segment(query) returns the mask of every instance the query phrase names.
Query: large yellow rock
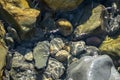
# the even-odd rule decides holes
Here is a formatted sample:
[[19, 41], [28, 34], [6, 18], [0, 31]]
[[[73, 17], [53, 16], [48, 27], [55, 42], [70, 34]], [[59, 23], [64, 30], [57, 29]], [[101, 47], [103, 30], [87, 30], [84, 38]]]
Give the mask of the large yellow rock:
[[36, 21], [38, 14], [39, 16], [40, 11], [36, 10], [37, 9], [32, 9], [25, 6], [24, 9], [16, 6], [11, 3], [2, 1], [0, 1], [1, 6], [0, 11], [0, 16], [12, 27], [18, 32], [18, 34], [22, 40], [26, 38], [28, 36], [27, 32], [28, 34], [35, 26]]
[[[101, 25], [102, 19], [101, 19], [101, 14], [102, 14], [103, 9], [104, 9], [103, 5], [99, 5], [93, 8], [91, 13], [91, 16], [87, 19], [88, 20], [79, 25], [79, 26], [77, 26], [77, 28], [76, 28], [74, 34], [79, 36], [83, 34], [88, 34], [90, 33]], [[87, 9], [89, 13], [89, 10], [91, 10], [91, 9], [89, 9], [89, 7], [87, 7], [85, 9]], [[85, 16], [88, 16], [88, 15], [83, 15], [83, 19]], [[88, 10], [89, 9], [89, 10]], [[86, 14], [86, 13], [85, 14]]]
[[107, 36], [105, 40], [103, 42], [99, 48], [101, 51], [106, 53], [110, 55], [116, 56], [120, 56], [120, 35], [116, 38], [112, 38]]
[[3, 39], [3, 38], [5, 35], [5, 31], [2, 23], [0, 21], [0, 80], [2, 80], [3, 69], [6, 63], [6, 58], [7, 50], [7, 46], [6, 48], [5, 43]]
[[48, 6], [49, 7], [53, 10], [71, 10], [77, 7], [83, 0], [43, 0]]

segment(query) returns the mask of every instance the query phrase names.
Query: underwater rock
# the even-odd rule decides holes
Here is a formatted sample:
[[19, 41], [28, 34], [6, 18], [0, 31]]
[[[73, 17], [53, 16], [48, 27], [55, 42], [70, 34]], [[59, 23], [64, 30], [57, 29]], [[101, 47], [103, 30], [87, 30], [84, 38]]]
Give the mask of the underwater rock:
[[68, 20], [64, 19], [60, 19], [56, 21], [56, 23], [59, 29], [60, 33], [64, 36], [69, 36], [73, 31], [73, 26], [72, 25]]
[[81, 55], [79, 54], [83, 54], [83, 52], [85, 49], [85, 42], [83, 41], [79, 41], [77, 42], [72, 42], [70, 46], [70, 52], [72, 55], [77, 57]]
[[70, 55], [69, 52], [68, 52], [65, 50], [61, 50], [57, 52], [55, 56], [56, 59], [61, 62], [65, 62]]
[[[75, 37], [78, 38], [76, 37], [81, 37], [90, 33], [97, 28], [100, 27], [101, 23], [101, 19], [102, 21], [101, 16], [102, 12], [104, 8], [104, 6], [103, 5], [99, 5], [93, 8], [94, 9], [88, 8], [89, 6], [87, 7], [88, 9], [87, 13], [89, 12], [90, 13], [91, 12], [91, 16], [86, 20], [88, 21], [84, 21], [84, 17], [89, 15], [88, 14], [86, 14], [82, 13], [84, 14], [83, 19], [84, 23], [83, 21], [79, 26], [78, 25], [74, 32]], [[92, 12], [90, 11], [92, 10]], [[85, 9], [86, 9], [86, 8], [85, 7]], [[81, 20], [82, 20], [82, 19], [81, 18]]]
[[26, 53], [24, 57], [27, 61], [32, 61], [33, 59], [33, 54], [31, 50], [29, 53], [28, 51], [27, 55]]
[[60, 38], [55, 38], [51, 40], [50, 43], [50, 54], [53, 56], [61, 49], [66, 45], [64, 44], [62, 39]]
[[48, 65], [43, 75], [47, 78], [53, 78], [51, 79], [56, 80], [60, 78], [63, 74], [65, 70], [65, 68], [62, 63], [61, 63], [55, 59], [54, 58], [50, 58], [48, 62]]
[[0, 1], [1, 8], [0, 9], [0, 13], [1, 11], [0, 15], [2, 18], [3, 19], [12, 27], [17, 31], [19, 36], [23, 41], [24, 38], [25, 40], [27, 36], [28, 37], [33, 34], [33, 32], [31, 33], [30, 31], [33, 31], [34, 27], [35, 27], [36, 19], [40, 12], [40, 11], [34, 9], [28, 8], [23, 9], [19, 7], [17, 7], [11, 4], [12, 3], [3, 2], [5, 1], [1, 2]]
[[17, 52], [15, 52], [15, 54], [13, 56], [12, 63], [12, 67], [10, 71], [9, 70], [10, 77], [14, 80], [22, 80], [20, 79], [25, 80], [36, 80], [36, 72], [34, 68], [34, 65], [31, 63], [29, 63], [25, 62], [24, 56]]
[[120, 56], [120, 34], [119, 36], [115, 38], [109, 37], [107, 36], [106, 38], [102, 43], [99, 48], [102, 52], [106, 53], [113, 56]]
[[62, 0], [48, 0], [50, 1], [46, 0], [43, 0], [47, 5], [49, 7], [53, 10], [71, 10], [75, 9], [78, 5], [82, 3], [82, 1], [85, 1], [83, 0], [64, 0], [66, 1]]
[[74, 62], [70, 64], [67, 70], [67, 76], [66, 80], [80, 80], [78, 79], [83, 80], [118, 80], [120, 79], [120, 75], [116, 70], [113, 64], [112, 60], [109, 56], [105, 55], [101, 55], [103, 56], [98, 56], [94, 57], [93, 55], [93, 57], [89, 56], [83, 57], [77, 61]]
[[35, 67], [38, 69], [45, 68], [46, 67], [49, 55], [49, 42], [48, 41], [44, 41], [42, 42], [38, 42], [36, 46], [33, 50], [33, 55], [35, 62]]
[[3, 70], [6, 63], [6, 57], [8, 49], [7, 48], [4, 40], [5, 34], [6, 33], [3, 25], [0, 20], [0, 80], [2, 80]]

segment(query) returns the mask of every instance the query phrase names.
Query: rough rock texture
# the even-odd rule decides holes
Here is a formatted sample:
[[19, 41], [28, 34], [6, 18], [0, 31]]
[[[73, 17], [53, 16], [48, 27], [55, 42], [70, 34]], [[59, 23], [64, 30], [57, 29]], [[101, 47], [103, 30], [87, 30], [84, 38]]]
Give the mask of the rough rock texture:
[[101, 56], [92, 57], [88, 56], [84, 57], [77, 61], [72, 63], [68, 68], [67, 73], [67, 79], [65, 80], [80, 80], [78, 79], [83, 80], [118, 80], [120, 79], [120, 75], [119, 74], [116, 70], [112, 62], [112, 60], [109, 56], [105, 55]]
[[63, 48], [65, 44], [64, 44], [62, 39], [60, 38], [55, 38], [51, 40], [50, 43], [50, 51], [51, 55], [55, 55], [59, 50]]
[[67, 36], [71, 34], [73, 31], [73, 26], [72, 25], [68, 20], [64, 19], [60, 19], [56, 21], [56, 25], [57, 24], [60, 31], [63, 36]]
[[70, 46], [70, 51], [73, 56], [81, 56], [79, 55], [84, 53], [83, 52], [85, 49], [85, 42], [83, 41], [80, 41], [76, 42], [72, 42]]
[[71, 10], [77, 7], [83, 0], [48, 0], [50, 1], [46, 0], [43, 0], [47, 5], [49, 7], [53, 10]]
[[14, 30], [16, 30], [18, 34], [21, 39], [27, 39], [25, 38], [29, 36], [27, 35], [30, 35], [34, 32], [30, 33], [29, 33], [35, 26], [36, 19], [40, 12], [40, 11], [33, 9], [29, 8], [25, 8], [23, 9], [19, 7], [12, 5], [12, 3], [1, 1], [0, 2], [1, 7], [0, 10], [1, 13], [0, 14], [3, 19], [12, 27], [16, 29]]
[[35, 62], [35, 67], [38, 69], [45, 68], [46, 67], [49, 55], [49, 42], [48, 41], [44, 41], [42, 42], [38, 42], [36, 46], [33, 51], [33, 55]]
[[29, 63], [25, 62], [24, 56], [17, 52], [15, 52], [15, 54], [13, 56], [12, 63], [12, 67], [10, 71], [9, 70], [10, 76], [13, 80], [36, 80], [36, 72], [34, 68], [34, 65], [31, 63]]
[[58, 61], [65, 62], [70, 55], [69, 52], [68, 52], [65, 50], [61, 50], [57, 52], [55, 56], [55, 57]]
[[100, 46], [99, 48], [101, 51], [114, 56], [120, 56], [120, 34], [118, 37], [114, 38], [109, 37], [107, 36], [106, 38]]
[[0, 22], [0, 80], [2, 79], [3, 67], [5, 66], [6, 62], [7, 47], [6, 46], [3, 38], [4, 38], [6, 32], [5, 32], [3, 24]]
[[[92, 12], [91, 12], [91, 8], [88, 7], [90, 6], [86, 6], [86, 8], [90, 9], [88, 10], [86, 15], [86, 12], [83, 16], [83, 22], [84, 20], [84, 16], [88, 16], [88, 12], [90, 14], [91, 13], [91, 16], [88, 18], [89, 19], [78, 26], [77, 27], [74, 32], [76, 38], [77, 37], [81, 37], [83, 35], [90, 33], [101, 25], [101, 15], [104, 8], [103, 5], [97, 5], [99, 6], [95, 6], [92, 10]], [[82, 19], [81, 20], [82, 22]]]
[[48, 62], [48, 65], [43, 75], [47, 78], [53, 78], [51, 79], [56, 80], [60, 78], [64, 72], [65, 69], [62, 63], [61, 63], [55, 59], [54, 58], [50, 58]]

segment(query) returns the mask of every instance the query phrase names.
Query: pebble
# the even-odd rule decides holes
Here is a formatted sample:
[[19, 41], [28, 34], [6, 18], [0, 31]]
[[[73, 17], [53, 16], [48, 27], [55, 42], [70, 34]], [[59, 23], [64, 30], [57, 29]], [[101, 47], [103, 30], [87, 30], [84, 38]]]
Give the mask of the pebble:
[[68, 56], [70, 56], [69, 52], [68, 52], [65, 50], [61, 50], [57, 52], [55, 56], [56, 59], [61, 62], [65, 62], [67, 60]]
[[28, 51], [27, 55], [26, 53], [24, 57], [27, 61], [32, 61], [33, 59], [33, 54], [31, 50], [29, 53]]

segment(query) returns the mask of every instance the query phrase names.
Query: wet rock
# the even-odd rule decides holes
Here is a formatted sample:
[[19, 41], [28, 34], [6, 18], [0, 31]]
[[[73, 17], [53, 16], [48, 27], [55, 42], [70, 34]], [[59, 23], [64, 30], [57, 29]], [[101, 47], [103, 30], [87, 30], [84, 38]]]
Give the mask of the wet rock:
[[73, 26], [72, 25], [68, 20], [64, 19], [60, 19], [56, 21], [56, 23], [59, 29], [61, 34], [64, 36], [69, 36], [73, 31]]
[[14, 80], [22, 80], [20, 79], [25, 80], [36, 80], [36, 72], [34, 68], [34, 65], [31, 63], [29, 63], [25, 62], [24, 56], [17, 52], [15, 52], [14, 56], [13, 54], [12, 65], [12, 69], [8, 72], [10, 73], [10, 77]]
[[32, 61], [33, 59], [33, 54], [31, 50], [29, 53], [28, 51], [27, 55], [26, 53], [24, 57], [27, 61]]
[[70, 55], [69, 52], [68, 52], [65, 50], [61, 50], [57, 52], [55, 56], [56, 59], [61, 62], [65, 62]]
[[[114, 34], [118, 31], [119, 31], [120, 27], [119, 22], [120, 24], [120, 15], [118, 15], [117, 11], [118, 13], [117, 8], [117, 6], [114, 2], [113, 4], [110, 10], [111, 10], [111, 12], [107, 12], [110, 11], [106, 9], [102, 12], [102, 16], [101, 16], [103, 20], [102, 21], [102, 30], [106, 31], [109, 35], [113, 35]], [[117, 15], [116, 16], [116, 14], [117, 14]]]
[[4, 40], [5, 34], [6, 33], [4, 27], [2, 23], [0, 21], [0, 80], [2, 80], [3, 70], [6, 63], [6, 57], [8, 49], [7, 48]]
[[99, 49], [103, 52], [113, 56], [120, 56], [120, 46], [119, 48], [120, 44], [120, 36], [119, 36], [115, 38], [109, 37], [107, 36], [106, 38], [100, 46]]
[[51, 40], [50, 43], [50, 51], [51, 55], [53, 55], [54, 56], [59, 50], [63, 48], [65, 44], [64, 44], [62, 39], [60, 38], [55, 38]]
[[35, 62], [35, 67], [38, 69], [45, 68], [46, 67], [49, 55], [49, 42], [48, 41], [44, 41], [42, 42], [38, 42], [36, 46], [37, 47], [34, 47], [33, 51], [33, 55]]
[[[85, 16], [89, 16], [88, 14], [84, 14], [83, 12], [84, 16], [83, 14], [83, 19], [81, 19], [81, 24], [78, 26], [77, 27], [74, 32], [76, 38], [79, 37], [83, 37], [81, 36], [87, 35], [97, 28], [101, 25], [101, 19], [102, 21], [101, 16], [102, 12], [104, 8], [103, 5], [96, 5], [98, 6], [94, 6], [94, 8], [92, 8], [89, 6], [86, 7], [86, 9], [90, 9], [86, 12], [90, 14], [91, 14], [90, 17], [85, 21], [84, 18]], [[92, 12], [91, 13], [91, 11], [92, 11]]]
[[90, 37], [86, 39], [86, 45], [97, 46], [99, 46], [101, 44], [102, 40], [100, 38], [96, 37]]
[[23, 9], [19, 7], [15, 6], [10, 3], [4, 2], [6, 1], [1, 1], [0, 4], [1, 4], [0, 13], [1, 11], [0, 15], [8, 24], [16, 30], [19, 36], [22, 40], [25, 39], [31, 35], [32, 35], [33, 31], [31, 34], [30, 32], [32, 29], [32, 32], [35, 26], [36, 20], [36, 19], [40, 12], [40, 11], [34, 9], [28, 8]]
[[48, 0], [50, 1], [46, 0], [43, 0], [47, 5], [49, 7], [53, 10], [71, 10], [77, 7], [83, 0], [73, 0], [75, 1], [69, 0], [65, 0], [67, 1], [61, 0]]
[[8, 47], [12, 47], [13, 49], [14, 45], [14, 41], [12, 37], [5, 37], [5, 41]]
[[85, 42], [83, 41], [80, 41], [76, 42], [72, 42], [70, 46], [70, 51], [73, 56], [77, 56], [77, 57], [81, 55], [79, 54], [83, 54], [83, 52], [85, 49]]
[[48, 62], [48, 65], [43, 75], [47, 78], [53, 78], [51, 79], [56, 80], [60, 78], [63, 74], [65, 70], [65, 69], [62, 63], [61, 63], [55, 59], [54, 58], [50, 58]]
[[67, 73], [67, 79], [65, 80], [80, 80], [78, 79], [85, 80], [90, 80], [88, 79], [93, 80], [119, 80], [120, 78], [120, 74], [116, 71], [111, 58], [109, 56], [105, 55], [101, 56], [91, 57], [89, 56], [83, 57], [79, 60], [75, 62], [74, 62], [71, 64], [70, 65], [68, 68]]

